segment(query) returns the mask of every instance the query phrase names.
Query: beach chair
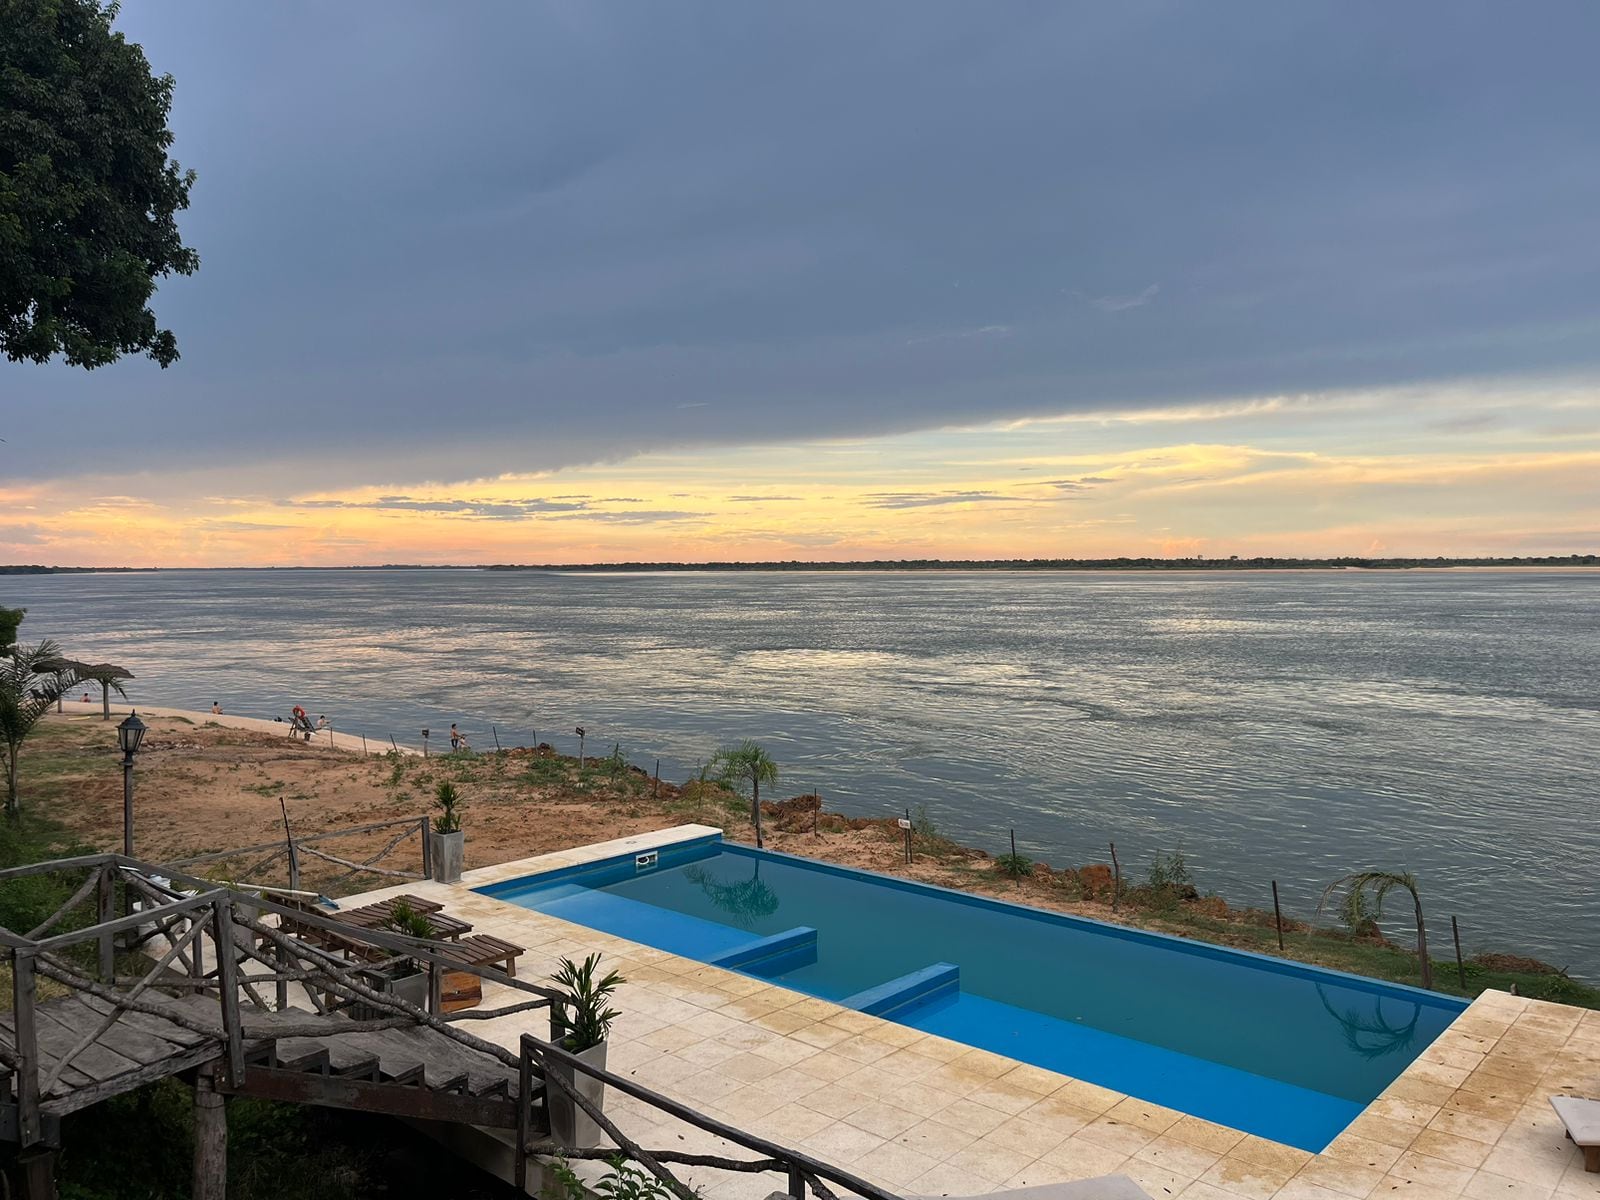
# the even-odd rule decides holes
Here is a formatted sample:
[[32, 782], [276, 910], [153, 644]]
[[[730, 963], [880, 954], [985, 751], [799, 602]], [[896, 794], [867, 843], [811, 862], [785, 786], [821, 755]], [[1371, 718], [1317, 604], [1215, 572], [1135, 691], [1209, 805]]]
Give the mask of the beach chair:
[[291, 714], [289, 724], [290, 724], [289, 735], [291, 737], [298, 733], [303, 735], [305, 741], [310, 741], [317, 731], [307, 714], [297, 707]]
[[1582, 1150], [1585, 1172], [1600, 1173], [1600, 1100], [1588, 1099], [1562, 1095], [1550, 1097], [1550, 1103], [1565, 1126], [1567, 1138]]

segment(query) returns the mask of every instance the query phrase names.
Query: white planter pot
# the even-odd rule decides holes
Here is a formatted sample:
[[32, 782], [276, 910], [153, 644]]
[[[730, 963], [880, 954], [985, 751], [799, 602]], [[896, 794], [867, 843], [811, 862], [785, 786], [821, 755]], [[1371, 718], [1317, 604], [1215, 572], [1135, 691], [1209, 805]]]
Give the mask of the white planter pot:
[[454, 883], [460, 880], [464, 866], [464, 831], [442, 834], [430, 831], [431, 844], [430, 857], [432, 877], [435, 881], [443, 883]]
[[[552, 1138], [557, 1144], [567, 1149], [587, 1149], [598, 1145], [602, 1138], [602, 1130], [587, 1113], [583, 1112], [560, 1088], [546, 1081], [546, 1095]], [[547, 1062], [547, 1073], [556, 1076], [574, 1088], [599, 1110], [603, 1109], [604, 1083], [575, 1069], [569, 1065], [551, 1060]], [[580, 1060], [592, 1066], [605, 1069], [607, 1044], [603, 1042], [576, 1055]]]

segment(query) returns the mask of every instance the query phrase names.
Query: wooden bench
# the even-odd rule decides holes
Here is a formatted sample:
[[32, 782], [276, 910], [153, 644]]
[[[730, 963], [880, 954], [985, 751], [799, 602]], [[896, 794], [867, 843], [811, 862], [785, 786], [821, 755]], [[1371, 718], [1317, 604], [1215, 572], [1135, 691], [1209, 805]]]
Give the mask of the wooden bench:
[[1567, 1137], [1583, 1151], [1585, 1172], [1600, 1173], [1600, 1100], [1586, 1099], [1568, 1096], [1551, 1096], [1550, 1103], [1565, 1126]]
[[438, 951], [441, 957], [458, 962], [466, 966], [490, 966], [499, 965], [508, 976], [515, 977], [515, 959], [525, 952], [525, 948], [489, 935], [479, 934], [441, 945]]

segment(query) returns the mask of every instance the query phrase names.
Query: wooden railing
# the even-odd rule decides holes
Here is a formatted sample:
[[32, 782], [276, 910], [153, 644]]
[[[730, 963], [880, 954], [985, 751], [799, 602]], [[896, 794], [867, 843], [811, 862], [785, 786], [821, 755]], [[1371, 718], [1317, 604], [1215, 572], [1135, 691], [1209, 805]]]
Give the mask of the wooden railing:
[[[431, 872], [431, 846], [428, 817], [419, 815], [309, 835], [289, 835], [276, 841], [193, 856], [170, 863], [171, 868], [194, 872], [196, 868], [228, 862], [235, 859], [254, 860], [242, 870], [229, 874], [243, 886], [270, 884], [280, 864], [286, 864], [287, 887], [300, 891], [304, 856], [345, 869], [324, 886], [332, 886], [361, 873], [402, 880], [428, 879]], [[366, 836], [388, 829], [399, 830], [374, 853], [359, 861], [328, 853], [320, 844], [336, 839]], [[419, 872], [377, 865], [400, 849], [415, 833], [419, 838]]]
[[[828, 1183], [868, 1200], [898, 1200], [902, 1199], [849, 1172], [696, 1111], [629, 1078], [592, 1065], [557, 1044], [524, 1033], [520, 1042], [522, 1076], [525, 1080], [542, 1074], [547, 1092], [560, 1091], [614, 1142], [615, 1148], [585, 1150], [531, 1144], [526, 1126], [519, 1128], [513, 1179], [518, 1189], [527, 1187], [527, 1159], [535, 1153], [558, 1157], [608, 1160], [619, 1156], [639, 1162], [681, 1200], [698, 1200], [698, 1192], [669, 1171], [668, 1164], [747, 1173], [775, 1172], [785, 1178], [788, 1196], [803, 1200], [808, 1190], [820, 1200], [838, 1200]], [[671, 1117], [763, 1156], [759, 1159], [744, 1160], [672, 1150], [647, 1149], [627, 1137], [612, 1120], [568, 1082], [567, 1071], [586, 1075]]]
[[[507, 975], [494, 967], [464, 964], [444, 956], [439, 944], [382, 930], [359, 930], [360, 942], [378, 952], [375, 961], [353, 963], [286, 928], [348, 936], [356, 931], [327, 914], [213, 884], [166, 866], [152, 866], [111, 853], [0, 870], [0, 887], [27, 876], [84, 871], [85, 879], [50, 919], [25, 934], [0, 927], [0, 959], [12, 967], [12, 1026], [0, 1029], [0, 1076], [11, 1076], [15, 1129], [3, 1133], [26, 1147], [45, 1139], [46, 1100], [74, 1109], [181, 1069], [215, 1061], [225, 1080], [236, 1084], [244, 1078], [249, 1013], [288, 1010], [291, 986], [298, 986], [315, 1010], [303, 1024], [278, 1022], [263, 1037], [315, 1036], [423, 1024], [516, 1070], [518, 1054], [465, 1032], [457, 1024], [550, 1007], [563, 999], [561, 993]], [[131, 1012], [158, 1017], [203, 1038], [181, 1065], [170, 1059], [89, 1087], [70, 1068], [108, 1029]], [[39, 1016], [41, 979], [63, 992], [93, 998], [105, 1011], [98, 1023], [60, 1054], [41, 1055]], [[498, 1007], [443, 1014], [440, 983], [446, 972], [470, 974], [520, 993], [523, 998]], [[429, 975], [428, 1001], [420, 1007], [382, 990], [364, 973], [401, 959], [417, 961]], [[172, 992], [209, 996], [217, 1001], [214, 1018], [206, 1009], [186, 1010], [170, 1003]], [[131, 951], [141, 951], [139, 974], [119, 976]], [[87, 909], [90, 924], [53, 933]], [[341, 1013], [358, 1006], [376, 1015], [356, 1021]], [[137, 909], [115, 917], [119, 891], [124, 909]], [[269, 984], [275, 994], [272, 1002], [262, 992]], [[92, 945], [93, 954], [74, 953]]]

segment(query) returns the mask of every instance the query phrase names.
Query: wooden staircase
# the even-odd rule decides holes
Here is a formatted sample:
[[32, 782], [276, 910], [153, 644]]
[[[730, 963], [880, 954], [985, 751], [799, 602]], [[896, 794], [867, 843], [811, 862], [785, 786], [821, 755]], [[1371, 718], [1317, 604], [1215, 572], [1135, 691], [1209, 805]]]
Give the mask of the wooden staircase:
[[[424, 1026], [368, 1032], [351, 1032], [322, 1037], [290, 1037], [253, 1046], [247, 1053], [242, 1081], [219, 1080], [219, 1092], [502, 1129], [518, 1128], [518, 1071]], [[534, 1129], [545, 1129], [543, 1081], [536, 1079], [529, 1101]]]

